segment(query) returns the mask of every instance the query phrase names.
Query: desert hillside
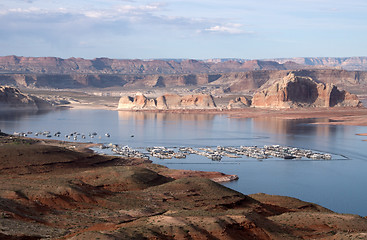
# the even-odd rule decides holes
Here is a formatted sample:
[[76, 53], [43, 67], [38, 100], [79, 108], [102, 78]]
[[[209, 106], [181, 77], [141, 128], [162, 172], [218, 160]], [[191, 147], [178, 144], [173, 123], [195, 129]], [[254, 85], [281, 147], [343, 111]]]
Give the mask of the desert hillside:
[[0, 195], [0, 239], [240, 239], [348, 239], [365, 238], [367, 230], [367, 219], [356, 215], [338, 214], [317, 205], [292, 198], [262, 194], [247, 196], [227, 188], [208, 179], [222, 174], [173, 170], [138, 159], [131, 159], [96, 155], [72, 143], [52, 141], [44, 141], [20, 138], [0, 134], [0, 180], [1, 184]]
[[53, 103], [45, 100], [38, 97], [23, 93], [19, 89], [7, 86], [0, 86], [0, 111], [26, 110], [34, 111], [43, 110], [50, 110], [54, 108]]

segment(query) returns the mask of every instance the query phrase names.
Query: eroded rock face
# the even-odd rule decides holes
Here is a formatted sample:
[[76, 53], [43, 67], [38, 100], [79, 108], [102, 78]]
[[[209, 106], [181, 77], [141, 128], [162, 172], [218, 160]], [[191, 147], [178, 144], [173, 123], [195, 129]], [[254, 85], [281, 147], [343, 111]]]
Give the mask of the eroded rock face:
[[238, 109], [250, 107], [251, 103], [251, 100], [250, 100], [245, 97], [238, 97], [238, 98], [230, 100], [228, 105], [227, 108], [228, 109]]
[[161, 96], [157, 98], [153, 98], [149, 99], [141, 94], [137, 94], [134, 98], [127, 96], [121, 97], [119, 102], [118, 109], [121, 110], [148, 110], [152, 109], [163, 110], [172, 109], [170, 110], [181, 109], [215, 109], [216, 105], [212, 96], [203, 94], [196, 95], [192, 95], [180, 96], [176, 94], [166, 94]]
[[34, 96], [28, 95], [21, 92], [17, 89], [12, 87], [4, 86], [0, 86], [0, 111], [23, 110], [44, 110], [51, 109], [52, 105], [48, 102], [42, 99], [38, 98]]
[[134, 98], [133, 98], [129, 96], [122, 96], [119, 101], [119, 103], [118, 107], [122, 109], [131, 109], [135, 106], [134, 102]]
[[343, 90], [339, 90], [335, 85], [331, 84], [317, 83], [312, 78], [303, 76], [297, 76], [291, 72], [281, 80], [276, 82], [268, 88], [260, 89], [254, 96], [252, 100], [252, 107], [271, 108], [285, 108], [308, 107], [357, 107], [361, 106], [361, 103], [356, 95], [347, 92]]
[[123, 110], [129, 110], [133, 109], [137, 110], [142, 109], [156, 109], [157, 106], [156, 101], [155, 99], [148, 99], [147, 97], [140, 93], [138, 93], [134, 98], [129, 96], [124, 96], [120, 98], [119, 102], [118, 109]]

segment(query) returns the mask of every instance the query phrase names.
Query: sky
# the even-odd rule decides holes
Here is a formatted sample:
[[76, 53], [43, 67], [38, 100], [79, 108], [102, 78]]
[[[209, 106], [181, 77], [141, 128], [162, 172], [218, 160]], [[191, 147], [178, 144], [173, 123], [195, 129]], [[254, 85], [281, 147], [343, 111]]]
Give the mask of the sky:
[[255, 59], [301, 57], [338, 57], [367, 56], [367, 0], [212, 0], [170, 0], [154, 1], [132, 0], [0, 0], [0, 56], [14, 55], [21, 56], [52, 56], [64, 58], [79, 57], [91, 59], [101, 57], [124, 59], [188, 58], [192, 59], [229, 58]]

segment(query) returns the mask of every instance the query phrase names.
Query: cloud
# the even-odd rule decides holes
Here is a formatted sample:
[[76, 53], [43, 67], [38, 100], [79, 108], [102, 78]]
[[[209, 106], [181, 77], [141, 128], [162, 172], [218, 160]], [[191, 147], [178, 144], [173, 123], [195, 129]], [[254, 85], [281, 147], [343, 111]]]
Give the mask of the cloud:
[[157, 12], [160, 11], [163, 4], [159, 3], [150, 3], [152, 4], [140, 5], [119, 5], [112, 8], [102, 9], [87, 10], [83, 12], [82, 13], [87, 17], [94, 18], [107, 19], [105, 18], [114, 19], [127, 18], [130, 16], [138, 16], [136, 15], [145, 16], [143, 15], [149, 16], [153, 14], [153, 12]]
[[221, 25], [217, 25], [204, 29], [204, 32], [216, 33], [231, 34], [240, 34], [249, 33], [242, 29], [243, 25], [244, 24], [233, 23], [229, 23], [227, 24]]

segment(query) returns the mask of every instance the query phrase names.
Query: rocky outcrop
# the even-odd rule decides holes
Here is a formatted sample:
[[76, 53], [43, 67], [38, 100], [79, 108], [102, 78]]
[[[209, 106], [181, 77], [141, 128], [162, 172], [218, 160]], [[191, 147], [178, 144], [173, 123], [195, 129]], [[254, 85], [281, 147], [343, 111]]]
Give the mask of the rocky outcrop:
[[[365, 94], [367, 91], [367, 72], [330, 69], [323, 69], [313, 70], [303, 70], [291, 71], [294, 75], [298, 76], [311, 77], [315, 81], [327, 84], [328, 83], [336, 85], [350, 92], [356, 93], [361, 94], [359, 93]], [[282, 70], [280, 71], [253, 71], [242, 73], [223, 74], [215, 83], [216, 84], [225, 86], [229, 83], [228, 88], [230, 92], [252, 92], [261, 87], [270, 87], [275, 81], [280, 81], [291, 72], [287, 70]]]
[[24, 110], [47, 110], [52, 108], [52, 105], [48, 102], [42, 99], [38, 98], [34, 96], [28, 95], [21, 92], [17, 89], [12, 87], [4, 86], [0, 86], [0, 111]]
[[245, 97], [238, 97], [238, 98], [230, 100], [228, 105], [227, 108], [228, 109], [237, 109], [246, 108], [251, 106], [251, 100]]
[[135, 105], [134, 101], [135, 99], [129, 96], [122, 96], [119, 100], [118, 108], [119, 107], [121, 109], [132, 109]]
[[142, 94], [137, 94], [134, 98], [129, 96], [125, 96], [121, 97], [119, 101], [118, 110], [164, 110], [171, 109], [169, 110], [184, 109], [215, 109], [216, 105], [212, 96], [203, 94], [196, 95], [192, 95], [180, 96], [176, 94], [166, 94], [161, 96], [157, 98], [148, 98]]
[[137, 110], [146, 109], [155, 109], [157, 108], [157, 104], [155, 99], [150, 99], [146, 98], [143, 94], [139, 93], [134, 97], [135, 98], [128, 96], [124, 96], [120, 98], [118, 108], [121, 110], [126, 110], [133, 109]]
[[361, 106], [361, 103], [356, 95], [344, 91], [340, 91], [335, 85], [331, 84], [318, 83], [309, 77], [297, 76], [293, 73], [289, 73], [283, 80], [272, 83], [271, 86], [260, 90], [255, 94], [252, 100], [252, 107], [271, 108], [285, 108], [308, 107], [334, 107], [338, 106], [345, 107], [357, 107]]

